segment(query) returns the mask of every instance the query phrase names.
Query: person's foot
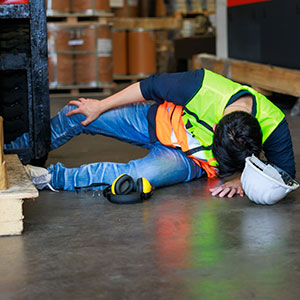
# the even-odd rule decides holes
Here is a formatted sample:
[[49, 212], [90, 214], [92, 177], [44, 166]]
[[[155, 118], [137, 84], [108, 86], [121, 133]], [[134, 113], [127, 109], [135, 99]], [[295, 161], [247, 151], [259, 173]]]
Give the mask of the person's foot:
[[52, 190], [52, 191], [56, 191], [55, 190], [50, 184], [51, 179], [51, 175], [47, 169], [46, 168], [38, 167], [30, 165], [26, 165], [25, 168], [25, 169], [27, 173], [30, 177], [33, 183], [38, 190], [43, 190], [41, 189], [48, 188]]

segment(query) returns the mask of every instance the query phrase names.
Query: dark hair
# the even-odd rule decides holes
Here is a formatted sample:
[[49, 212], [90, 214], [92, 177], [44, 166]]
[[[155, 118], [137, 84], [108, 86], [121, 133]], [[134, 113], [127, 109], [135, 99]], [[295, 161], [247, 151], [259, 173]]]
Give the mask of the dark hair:
[[261, 128], [258, 122], [251, 114], [241, 111], [236, 111], [224, 116], [216, 127], [213, 140], [212, 151], [214, 156], [219, 164], [219, 176], [224, 177], [232, 174], [237, 171], [243, 171], [245, 164], [245, 158], [254, 154], [255, 154], [258, 158], [262, 148], [262, 133]]

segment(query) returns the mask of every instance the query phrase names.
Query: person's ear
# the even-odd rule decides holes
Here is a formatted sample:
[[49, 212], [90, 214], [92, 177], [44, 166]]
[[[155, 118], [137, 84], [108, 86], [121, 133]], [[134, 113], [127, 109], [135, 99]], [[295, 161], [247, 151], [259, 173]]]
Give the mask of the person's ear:
[[214, 133], [217, 125], [217, 124], [218, 123], [214, 123], [213, 128]]

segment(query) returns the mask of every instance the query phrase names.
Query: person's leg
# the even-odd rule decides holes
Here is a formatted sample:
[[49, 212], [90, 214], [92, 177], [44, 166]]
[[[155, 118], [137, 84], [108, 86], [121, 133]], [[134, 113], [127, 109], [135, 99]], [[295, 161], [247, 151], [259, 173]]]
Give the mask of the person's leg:
[[59, 163], [55, 165], [51, 165], [49, 168], [52, 178], [50, 183], [55, 189], [74, 190], [74, 187], [88, 186], [94, 183], [104, 183], [111, 184], [120, 174], [128, 174], [136, 181], [139, 177], [144, 177], [149, 180], [152, 185], [156, 188], [175, 184], [182, 182], [186, 182], [200, 177], [206, 173], [196, 164], [181, 151], [176, 149], [166, 147], [158, 142], [152, 146], [148, 155], [143, 158], [131, 161], [127, 164], [104, 162], [90, 164], [84, 165], [78, 168], [66, 168], [63, 164]]
[[96, 134], [100, 134], [113, 137], [133, 144], [148, 147], [144, 145], [149, 143], [147, 112], [151, 104], [143, 102], [124, 106], [105, 112], [97, 119], [87, 126], [83, 126], [81, 123], [85, 118], [85, 116], [81, 114], [76, 114], [66, 118], [66, 113], [74, 109], [74, 106], [65, 106], [59, 114], [51, 120], [51, 150], [56, 148], [65, 143], [73, 137], [82, 133], [94, 135]]
[[[50, 151], [57, 148], [65, 143], [73, 137], [82, 133], [95, 135], [96, 134], [101, 134], [114, 137], [121, 140], [148, 148], [149, 138], [148, 131], [147, 112], [151, 104], [143, 102], [125, 106], [105, 112], [96, 120], [87, 126], [83, 126], [81, 123], [86, 117], [80, 113], [69, 117], [66, 116], [66, 113], [77, 107], [70, 105], [65, 106], [56, 116], [51, 119], [51, 142]], [[29, 136], [27, 132], [8, 145], [5, 145], [5, 149], [18, 148], [24, 148], [29, 147]]]

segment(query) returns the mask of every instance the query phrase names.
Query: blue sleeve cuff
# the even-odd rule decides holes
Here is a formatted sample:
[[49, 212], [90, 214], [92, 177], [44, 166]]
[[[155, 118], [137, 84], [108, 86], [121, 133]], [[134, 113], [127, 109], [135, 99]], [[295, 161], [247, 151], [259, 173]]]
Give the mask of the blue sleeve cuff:
[[140, 86], [143, 97], [147, 100], [153, 100], [160, 104], [162, 104], [165, 100], [171, 102], [175, 104], [184, 106], [192, 98], [202, 85], [204, 73], [203, 69], [199, 69], [199, 70], [187, 72], [175, 73], [165, 73], [160, 75], [154, 74], [140, 82]]
[[296, 172], [292, 141], [287, 121], [285, 118], [267, 139], [264, 144], [263, 147], [267, 160], [274, 164], [288, 173], [292, 178], [296, 178]]

